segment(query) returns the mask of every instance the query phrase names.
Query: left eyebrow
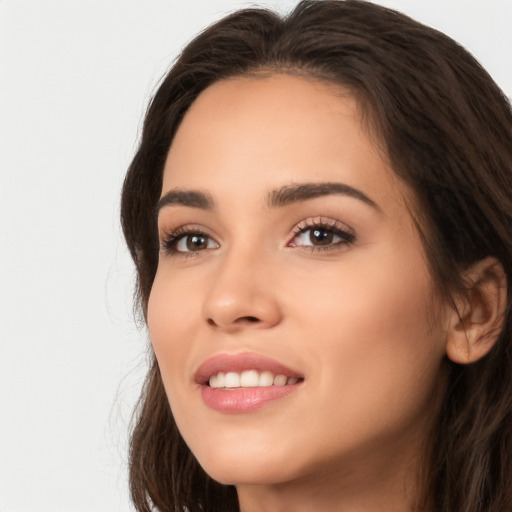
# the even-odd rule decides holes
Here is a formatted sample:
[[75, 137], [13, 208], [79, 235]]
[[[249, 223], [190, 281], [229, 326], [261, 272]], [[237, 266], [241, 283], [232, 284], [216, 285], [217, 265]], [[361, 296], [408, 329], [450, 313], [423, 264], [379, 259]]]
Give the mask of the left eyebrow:
[[296, 184], [285, 186], [273, 191], [267, 196], [267, 205], [272, 208], [281, 207], [319, 197], [330, 195], [342, 195], [357, 199], [370, 206], [380, 211], [380, 207], [371, 199], [361, 191], [346, 184], [334, 182], [327, 182], [323, 183], [312, 183]]

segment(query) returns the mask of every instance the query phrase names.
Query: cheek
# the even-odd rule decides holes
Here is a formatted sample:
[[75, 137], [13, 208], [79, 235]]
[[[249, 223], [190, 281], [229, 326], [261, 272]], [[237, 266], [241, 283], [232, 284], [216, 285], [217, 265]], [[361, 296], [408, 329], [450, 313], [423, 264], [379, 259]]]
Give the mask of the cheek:
[[[188, 382], [186, 361], [190, 351], [191, 342], [194, 338], [194, 323], [189, 320], [200, 315], [200, 302], [193, 297], [193, 288], [178, 284], [159, 270], [155, 278], [148, 303], [148, 327], [152, 345], [163, 377], [165, 387], [170, 400], [174, 388]], [[180, 290], [179, 294], [174, 290]]]
[[[437, 387], [439, 371], [444, 352], [444, 334], [432, 310], [431, 279], [422, 261], [404, 267], [381, 258], [379, 266], [351, 264], [349, 272], [316, 281], [328, 284], [324, 286], [312, 285], [308, 293], [308, 306], [302, 309], [300, 332], [310, 334], [305, 343], [305, 349], [319, 372], [315, 377], [321, 387], [322, 409], [332, 411], [334, 421], [347, 423], [347, 411], [361, 420], [366, 418], [369, 424], [376, 421], [388, 422], [393, 429], [399, 422], [405, 423], [424, 412]], [[364, 422], [353, 426], [359, 430]]]
[[408, 347], [413, 345], [430, 332], [436, 324], [433, 312], [434, 301], [432, 291], [431, 277], [421, 260], [414, 264], [409, 261], [406, 266], [399, 265], [401, 260], [389, 255], [387, 259], [378, 254], [370, 259], [356, 258], [337, 268], [326, 268], [323, 273], [317, 272], [314, 279], [308, 278], [291, 280], [301, 285], [294, 289], [290, 289], [290, 304], [302, 313], [296, 319], [302, 319], [304, 325], [316, 325], [320, 332], [331, 333], [339, 346], [357, 344], [360, 349], [399, 346]]

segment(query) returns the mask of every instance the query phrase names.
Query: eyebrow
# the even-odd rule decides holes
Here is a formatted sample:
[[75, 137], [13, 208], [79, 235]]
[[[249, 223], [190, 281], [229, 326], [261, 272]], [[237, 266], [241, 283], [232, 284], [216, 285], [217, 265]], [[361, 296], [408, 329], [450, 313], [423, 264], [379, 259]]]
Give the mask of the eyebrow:
[[172, 189], [161, 197], [156, 206], [156, 214], [163, 208], [167, 206], [178, 205], [207, 210], [213, 209], [214, 205], [213, 197], [203, 192], [195, 190]]
[[270, 193], [267, 200], [268, 207], [280, 207], [315, 198], [330, 195], [342, 195], [357, 199], [380, 211], [379, 206], [363, 192], [346, 184], [334, 182], [323, 182], [321, 183], [315, 183], [295, 184], [283, 187]]
[[[357, 199], [370, 206], [380, 211], [379, 206], [363, 192], [346, 184], [334, 182], [323, 182], [319, 183], [313, 183], [295, 184], [284, 186], [270, 192], [267, 198], [267, 205], [271, 208], [275, 208], [282, 207], [315, 198], [330, 195], [342, 195]], [[212, 210], [214, 207], [214, 200], [209, 194], [196, 190], [171, 189], [161, 197], [156, 206], [156, 214], [164, 207], [176, 205], [207, 210]]]

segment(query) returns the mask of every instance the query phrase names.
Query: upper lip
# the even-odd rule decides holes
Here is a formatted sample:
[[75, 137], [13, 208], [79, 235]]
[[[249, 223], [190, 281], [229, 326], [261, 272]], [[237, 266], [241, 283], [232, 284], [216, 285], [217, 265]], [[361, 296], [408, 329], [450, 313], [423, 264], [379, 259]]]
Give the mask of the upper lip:
[[239, 373], [247, 370], [268, 371], [275, 375], [284, 375], [288, 377], [303, 378], [301, 374], [296, 371], [269, 357], [254, 353], [243, 353], [239, 354], [218, 354], [207, 359], [201, 364], [195, 373], [194, 377], [194, 381], [199, 384], [206, 384], [209, 380], [211, 376], [220, 373], [235, 372]]

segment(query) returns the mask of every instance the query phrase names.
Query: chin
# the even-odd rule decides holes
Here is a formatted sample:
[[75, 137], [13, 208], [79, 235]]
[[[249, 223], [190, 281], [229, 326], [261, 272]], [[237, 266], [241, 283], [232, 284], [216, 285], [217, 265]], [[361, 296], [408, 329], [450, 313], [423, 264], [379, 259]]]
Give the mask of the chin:
[[293, 480], [293, 476], [282, 471], [282, 468], [277, 468], [272, 464], [267, 461], [263, 464], [254, 466], [250, 463], [242, 464], [238, 463], [220, 464], [207, 464], [202, 467], [208, 475], [220, 484], [237, 486], [242, 485], [269, 485], [282, 483], [289, 480]]
[[202, 467], [209, 476], [218, 482], [225, 485], [255, 485], [276, 484], [291, 480], [298, 476], [299, 471], [288, 458], [278, 453], [279, 451], [266, 448], [261, 451], [246, 448], [232, 449], [222, 447], [216, 450], [205, 453], [194, 454]]

